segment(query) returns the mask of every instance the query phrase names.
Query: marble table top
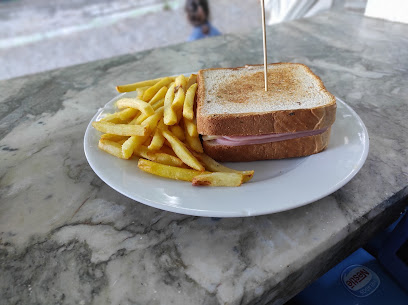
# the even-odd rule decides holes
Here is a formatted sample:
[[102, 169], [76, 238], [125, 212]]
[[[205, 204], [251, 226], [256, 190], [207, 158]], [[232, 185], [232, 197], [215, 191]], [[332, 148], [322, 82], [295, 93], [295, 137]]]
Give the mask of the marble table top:
[[393, 221], [408, 202], [408, 25], [387, 22], [342, 12], [331, 12], [308, 19], [281, 24], [268, 28], [269, 62], [287, 61], [304, 63], [322, 78], [328, 90], [348, 103], [365, 122], [370, 136], [370, 151], [364, 167], [349, 183], [331, 195], [309, 205], [277, 214], [243, 218], [217, 219], [185, 216], [152, 208], [126, 198], [109, 187], [96, 176], [84, 158], [83, 137], [87, 124], [96, 111], [115, 95], [115, 85], [212, 67], [228, 67], [262, 63], [262, 34], [260, 29], [128, 55], [0, 82], [0, 304], [282, 304], [331, 267], [367, 241], [373, 234]]

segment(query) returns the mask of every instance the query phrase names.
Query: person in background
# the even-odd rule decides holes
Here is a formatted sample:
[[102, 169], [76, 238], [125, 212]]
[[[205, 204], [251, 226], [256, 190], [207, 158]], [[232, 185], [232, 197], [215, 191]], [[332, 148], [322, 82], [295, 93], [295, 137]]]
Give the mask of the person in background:
[[188, 41], [192, 41], [212, 36], [216, 36], [221, 35], [218, 29], [213, 26], [209, 21], [210, 12], [209, 7], [207, 0], [187, 0], [185, 6], [185, 12], [186, 10], [188, 20], [193, 27], [193, 30], [190, 36], [189, 35]]

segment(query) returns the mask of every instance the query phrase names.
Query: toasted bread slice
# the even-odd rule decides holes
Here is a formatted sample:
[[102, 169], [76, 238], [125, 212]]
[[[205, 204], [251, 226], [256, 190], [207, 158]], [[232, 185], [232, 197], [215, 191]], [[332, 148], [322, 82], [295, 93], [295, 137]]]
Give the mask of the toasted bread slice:
[[324, 132], [317, 135], [269, 143], [238, 146], [219, 145], [214, 141], [203, 141], [203, 147], [206, 154], [218, 161], [224, 161], [239, 162], [273, 159], [280, 159], [306, 156], [318, 153], [324, 150], [328, 146], [330, 135], [330, 128]]
[[321, 129], [331, 126], [335, 120], [336, 108], [336, 98], [326, 90], [320, 78], [313, 73], [308, 67], [302, 64], [290, 63], [276, 63], [268, 65], [268, 91], [264, 91], [264, 82], [263, 65], [248, 66], [236, 68], [222, 68], [199, 70], [197, 80], [198, 84], [197, 101], [197, 124], [198, 132], [203, 135], [243, 136], [250, 135], [260, 135], [274, 133], [282, 133]]

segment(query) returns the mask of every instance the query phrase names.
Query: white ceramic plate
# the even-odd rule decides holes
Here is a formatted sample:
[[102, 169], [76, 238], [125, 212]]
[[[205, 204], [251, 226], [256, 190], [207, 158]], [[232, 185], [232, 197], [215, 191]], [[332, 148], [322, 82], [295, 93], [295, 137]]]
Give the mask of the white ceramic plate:
[[244, 217], [274, 213], [295, 208], [312, 202], [322, 198], [336, 191], [352, 179], [361, 168], [365, 161], [369, 150], [369, 141], [366, 127], [358, 115], [346, 104], [337, 98], [337, 114], [335, 123], [332, 127], [330, 143], [326, 150], [318, 154], [306, 157], [292, 159], [238, 163], [225, 163], [230, 167], [241, 170], [255, 169], [255, 175], [251, 181], [239, 187], [193, 187], [191, 183], [166, 179], [143, 172], [137, 168], [137, 160], [121, 160], [102, 151], [97, 148], [100, 133], [91, 126], [91, 122], [99, 119], [106, 112], [114, 112], [114, 102], [121, 97], [135, 96], [135, 93], [124, 93], [113, 99], [95, 114], [87, 128], [84, 139], [84, 148], [86, 157], [94, 172], [106, 183], [114, 189], [124, 195], [141, 203], [157, 208], [177, 213], [200, 216], [221, 217]]

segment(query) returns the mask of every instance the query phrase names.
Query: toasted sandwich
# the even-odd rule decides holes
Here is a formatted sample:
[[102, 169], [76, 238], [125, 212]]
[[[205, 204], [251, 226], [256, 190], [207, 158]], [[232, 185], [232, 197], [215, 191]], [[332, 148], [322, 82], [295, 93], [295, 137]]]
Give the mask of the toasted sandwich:
[[329, 143], [331, 127], [335, 120], [336, 114], [336, 99], [324, 86], [320, 78], [316, 75], [306, 65], [293, 63], [277, 63], [268, 65], [268, 91], [264, 91], [264, 74], [262, 65], [249, 66], [234, 68], [220, 68], [199, 70], [197, 78], [198, 87], [197, 98], [197, 128], [202, 137], [204, 151], [213, 158], [219, 161], [250, 161], [308, 156], [323, 151]]

